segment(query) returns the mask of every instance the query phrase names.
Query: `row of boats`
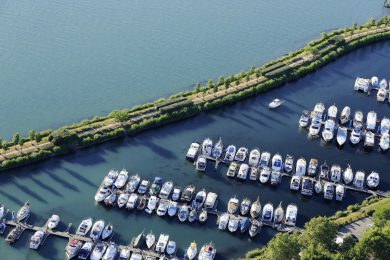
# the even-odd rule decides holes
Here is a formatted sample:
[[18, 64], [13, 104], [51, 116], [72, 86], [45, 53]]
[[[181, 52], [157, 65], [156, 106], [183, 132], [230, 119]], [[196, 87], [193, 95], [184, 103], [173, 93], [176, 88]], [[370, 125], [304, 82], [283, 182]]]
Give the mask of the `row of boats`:
[[379, 81], [379, 79], [376, 75], [370, 78], [372, 79], [360, 78], [362, 77], [357, 77], [355, 81], [354, 88], [355, 91], [361, 91], [365, 93], [369, 94], [371, 89], [376, 89], [378, 90], [377, 95], [376, 97], [378, 102], [384, 102], [387, 98], [389, 103], [390, 102], [389, 95], [389, 91], [388, 86], [390, 85], [390, 81], [388, 85], [388, 81], [384, 78]]
[[[310, 136], [315, 137], [319, 136], [322, 126], [324, 117], [326, 118], [323, 129], [321, 133], [322, 139], [326, 142], [331, 142], [335, 136], [335, 131], [337, 128], [336, 141], [339, 146], [343, 146], [346, 142], [348, 137], [348, 130], [352, 128], [352, 131], [349, 139], [352, 145], [356, 145], [364, 138], [364, 146], [369, 149], [374, 147], [375, 143], [375, 132], [380, 136], [379, 146], [383, 152], [389, 149], [390, 137], [389, 130], [390, 132], [390, 118], [385, 117], [380, 121], [380, 125], [377, 130], [377, 125], [378, 119], [375, 111], [368, 112], [365, 123], [363, 112], [359, 110], [355, 112], [353, 118], [351, 118], [351, 110], [349, 106], [344, 107], [339, 118], [339, 124], [336, 122], [338, 117], [337, 114], [337, 107], [333, 105], [329, 107], [326, 115], [324, 114], [325, 106], [321, 103], [317, 103], [312, 112], [304, 111], [300, 117], [299, 122], [299, 126], [303, 128], [308, 127]], [[343, 126], [348, 123], [349, 121], [349, 126]]]

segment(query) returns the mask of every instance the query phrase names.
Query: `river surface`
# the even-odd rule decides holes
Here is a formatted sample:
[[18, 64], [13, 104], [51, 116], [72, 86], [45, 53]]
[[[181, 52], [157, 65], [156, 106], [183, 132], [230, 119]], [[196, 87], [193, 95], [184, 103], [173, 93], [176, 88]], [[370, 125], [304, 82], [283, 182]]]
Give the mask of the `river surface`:
[[[53, 127], [115, 108], [125, 107], [184, 89], [192, 83], [243, 69], [296, 48], [323, 31], [350, 24], [352, 20], [359, 22], [382, 15], [382, 1], [326, 1], [269, 1], [235, 4], [219, 1], [212, 4], [201, 1], [195, 5], [178, 2], [163, 3], [146, 1], [120, 2], [114, 7], [107, 2], [53, 1], [3, 1], [0, 7], [1, 30], [0, 45], [3, 51], [1, 55], [2, 133], [10, 135], [16, 130]], [[253, 200], [259, 195], [262, 203], [271, 202], [276, 206], [282, 200], [285, 208], [289, 202], [298, 204], [298, 227], [314, 216], [331, 214], [363, 199], [365, 195], [349, 192], [342, 203], [326, 202], [320, 197], [305, 198], [288, 190], [288, 179], [283, 179], [281, 186], [273, 188], [248, 181], [242, 183], [225, 178], [226, 166], [214, 171], [211, 164], [205, 174], [198, 174], [184, 156], [191, 141], [211, 137], [215, 140], [221, 136], [225, 143], [252, 148], [256, 146], [273, 153], [290, 154], [340, 164], [344, 167], [349, 163], [354, 169], [377, 170], [382, 176], [381, 189], [389, 190], [390, 178], [386, 173], [390, 166], [389, 155], [376, 152], [364, 153], [361, 146], [338, 149], [334, 144], [324, 145], [318, 140], [308, 140], [306, 131], [297, 128], [297, 121], [302, 110], [311, 108], [320, 100], [328, 106], [334, 103], [341, 109], [345, 105], [367, 112], [374, 109], [380, 117], [389, 116], [389, 105], [376, 103], [374, 95], [370, 97], [352, 92], [355, 77], [376, 75], [389, 78], [390, 43], [380, 43], [357, 51], [300, 80], [249, 100], [130, 138], [112, 142], [19, 169], [2, 173], [0, 177], [0, 202], [16, 211], [25, 200], [30, 200], [33, 213], [28, 222], [40, 225], [52, 214], [58, 213], [62, 218], [61, 230], [70, 222], [76, 227], [84, 217], [102, 218], [114, 224], [115, 233], [114, 240], [123, 244], [142, 230], [167, 233], [178, 242], [180, 256], [192, 240], [197, 241], [199, 247], [209, 241], [213, 241], [218, 251], [218, 259], [238, 258], [248, 250], [265, 244], [276, 232], [265, 227], [253, 241], [246, 236], [217, 230], [214, 217], [210, 216], [207, 225], [180, 223], [175, 219], [162, 218], [144, 213], [130, 213], [114, 208], [109, 209], [94, 203], [93, 196], [104, 175], [112, 168], [127, 168], [131, 174], [137, 172], [144, 178], [162, 177], [183, 187], [189, 183], [218, 193], [220, 198], [219, 209], [224, 210], [230, 197], [237, 195], [240, 199], [246, 195]], [[27, 231], [15, 245], [9, 246], [4, 242], [0, 243], [1, 259], [64, 259], [65, 240], [50, 236], [39, 251], [28, 250], [31, 233]], [[267, 105], [275, 96], [287, 101], [276, 111], [269, 111]], [[290, 15], [294, 9], [299, 15]]]

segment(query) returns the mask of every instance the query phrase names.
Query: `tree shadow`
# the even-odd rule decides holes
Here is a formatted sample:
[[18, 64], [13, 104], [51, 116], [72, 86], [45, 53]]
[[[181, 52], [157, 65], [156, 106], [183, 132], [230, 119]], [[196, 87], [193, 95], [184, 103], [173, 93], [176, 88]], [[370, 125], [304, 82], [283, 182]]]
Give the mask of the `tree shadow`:
[[21, 184], [19, 184], [16, 182], [14, 182], [14, 185], [23, 192], [39, 201], [43, 203], [47, 204], [47, 201], [35, 192], [26, 186]]
[[67, 168], [62, 168], [75, 178], [80, 181], [92, 187], [96, 187], [96, 185], [85, 177], [78, 173], [72, 170]]
[[0, 189], [0, 194], [8, 199], [18, 205], [23, 205], [24, 202], [20, 200], [16, 197], [7, 193], [6, 193]]
[[57, 196], [62, 197], [62, 194], [58, 192], [58, 191], [46, 184], [45, 184], [37, 179], [33, 177], [31, 177], [31, 180], [38, 185], [48, 191]]
[[57, 176], [56, 174], [51, 171], [47, 170], [44, 170], [51, 179], [52, 179], [64, 187], [74, 191], [77, 192], [79, 192], [78, 188], [72, 184], [68, 182], [62, 178]]

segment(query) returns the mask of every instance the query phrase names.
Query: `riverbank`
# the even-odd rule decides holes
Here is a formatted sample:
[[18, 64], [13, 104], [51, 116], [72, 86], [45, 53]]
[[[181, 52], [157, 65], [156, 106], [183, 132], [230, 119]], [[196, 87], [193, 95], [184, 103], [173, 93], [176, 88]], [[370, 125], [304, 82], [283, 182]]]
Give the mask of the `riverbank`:
[[128, 110], [114, 111], [105, 117], [96, 117], [91, 120], [86, 120], [74, 125], [66, 126], [54, 131], [50, 130], [38, 133], [31, 133], [28, 138], [21, 138], [20, 135], [15, 135], [12, 141], [4, 143], [0, 158], [1, 163], [0, 170], [4, 170], [24, 165], [54, 156], [75, 151], [79, 149], [116, 138], [134, 135], [142, 131], [153, 128], [196, 115], [205, 111], [244, 99], [282, 85], [287, 82], [298, 79], [314, 71], [341, 56], [359, 47], [364, 46], [370, 43], [389, 38], [390, 34], [389, 16], [384, 16], [376, 22], [372, 20], [361, 26], [356, 25], [325, 34], [319, 39], [311, 42], [306, 46], [277, 60], [269, 62], [258, 68], [253, 67], [247, 71], [224, 78], [220, 77], [217, 83], [210, 82], [205, 86], [197, 85], [194, 90], [180, 93], [166, 99], [162, 99]]

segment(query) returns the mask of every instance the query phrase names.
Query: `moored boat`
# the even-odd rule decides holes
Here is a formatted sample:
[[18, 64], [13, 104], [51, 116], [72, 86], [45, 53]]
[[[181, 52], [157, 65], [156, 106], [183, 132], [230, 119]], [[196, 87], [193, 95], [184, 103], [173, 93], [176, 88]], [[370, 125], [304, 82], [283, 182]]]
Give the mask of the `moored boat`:
[[171, 181], [166, 181], [162, 186], [159, 196], [159, 197], [163, 199], [167, 199], [170, 195], [172, 191], [173, 187], [173, 182]]
[[119, 174], [119, 172], [115, 170], [111, 169], [105, 177], [103, 181], [103, 187], [107, 188], [112, 186], [116, 180]]
[[270, 162], [271, 155], [268, 151], [264, 151], [261, 155], [259, 165], [260, 167], [264, 167], [269, 165], [269, 160]]
[[[49, 218], [49, 219], [47, 223], [47, 228], [51, 230], [55, 229], [58, 225], [60, 221], [60, 217], [58, 215], [54, 214]], [[0, 216], [0, 221], [2, 217], [3, 216]]]
[[326, 142], [331, 142], [333, 140], [334, 136], [335, 122], [333, 121], [335, 120], [330, 119], [326, 120], [323, 131], [322, 132], [322, 139]]
[[155, 243], [156, 239], [154, 234], [151, 230], [146, 236], [146, 245], [148, 249], [151, 249]]
[[306, 160], [302, 157], [297, 160], [296, 165], [295, 175], [300, 176], [304, 176], [306, 173]]
[[248, 163], [250, 166], [254, 166], [257, 167], [259, 163], [261, 154], [259, 149], [258, 148], [254, 148], [253, 151], [252, 149], [249, 155]]
[[254, 219], [252, 219], [250, 228], [249, 229], [249, 235], [250, 237], [254, 237], [260, 232], [262, 224], [258, 221]]
[[309, 129], [309, 135], [312, 137], [317, 137], [321, 129], [321, 123], [320, 119], [316, 118], [314, 118], [311, 123]]
[[271, 171], [269, 167], [266, 166], [262, 168], [260, 173], [260, 177], [259, 178], [260, 182], [264, 184], [264, 183], [268, 182], [269, 179], [271, 174]]
[[114, 183], [114, 186], [119, 189], [123, 188], [127, 181], [128, 177], [128, 172], [124, 169], [122, 169], [118, 175], [118, 176]]
[[216, 207], [217, 203], [218, 195], [216, 193], [212, 192], [208, 192], [205, 203], [204, 202], [204, 207], [207, 209], [212, 209]]
[[261, 218], [262, 222], [272, 222], [273, 218], [273, 215], [274, 211], [272, 203], [268, 203], [264, 205], [262, 212], [262, 216]]
[[246, 179], [248, 174], [249, 168], [250, 167], [246, 164], [244, 163], [240, 165], [239, 170], [236, 177], [239, 179], [244, 180]]
[[378, 102], [384, 102], [387, 97], [388, 93], [389, 92], [385, 89], [380, 88], [380, 90], [379, 88], [377, 94], [376, 98]]
[[155, 196], [154, 195], [149, 197], [147, 205], [145, 211], [150, 214], [157, 208], [157, 206], [159, 199]]
[[235, 195], [234, 197], [230, 199], [228, 203], [228, 207], [227, 209], [228, 213], [232, 214], [236, 213], [239, 208], [239, 201], [236, 197]]
[[184, 205], [182, 205], [179, 209], [178, 214], [178, 218], [180, 222], [183, 222], [187, 220], [189, 213], [189, 211], [188, 206]]
[[373, 171], [372, 171], [367, 177], [366, 183], [368, 188], [369, 188], [373, 189], [378, 187], [379, 183], [380, 180], [379, 175], [377, 172]]
[[30, 214], [30, 205], [28, 200], [27, 202], [25, 202], [23, 206], [19, 209], [16, 215], [16, 221], [19, 222], [25, 220]]
[[238, 169], [238, 164], [235, 162], [231, 162], [228, 169], [226, 174], [228, 178], [229, 177], [233, 177], [231, 178], [235, 177], [236, 173]]
[[107, 248], [106, 252], [104, 254], [102, 259], [105, 260], [111, 260], [115, 259], [116, 256], [118, 252], [118, 247], [114, 242], [110, 242], [109, 246]]
[[322, 185], [320, 181], [318, 181], [320, 180], [316, 181], [314, 188], [315, 191], [318, 195], [322, 190]]
[[240, 231], [241, 233], [245, 233], [249, 228], [251, 224], [250, 220], [248, 219], [250, 218], [244, 217], [240, 219], [239, 223]]
[[389, 133], [390, 127], [390, 119], [386, 117], [382, 118], [380, 125], [380, 134], [382, 135], [386, 133]]
[[159, 193], [162, 187], [163, 182], [163, 178], [159, 177], [155, 177], [151, 186], [149, 190], [149, 195], [153, 196], [157, 196]]
[[185, 258], [188, 258], [190, 260], [196, 259], [195, 258], [197, 254], [197, 244], [194, 242], [193, 241], [187, 249], [185, 254]]
[[341, 180], [341, 169], [340, 165], [336, 164], [334, 164], [333, 166], [332, 164], [331, 171], [330, 170], [331, 174], [330, 180], [333, 182], [340, 182]]
[[272, 158], [272, 167], [271, 165], [272, 170], [279, 171], [279, 173], [282, 169], [282, 156], [278, 153], [276, 153]]
[[239, 218], [235, 217], [236, 216], [231, 216], [228, 223], [228, 230], [233, 233], [237, 231], [239, 224]]
[[279, 99], [274, 99], [270, 104], [269, 102], [269, 107], [270, 109], [274, 109], [278, 107], [282, 104], [282, 101]]
[[319, 102], [320, 103], [316, 103], [316, 104], [313, 111], [312, 112], [312, 116], [315, 118], [321, 119], [325, 110], [325, 107], [323, 103]]
[[345, 189], [343, 185], [341, 184], [337, 184], [336, 187], [336, 192], [335, 192], [336, 194], [335, 199], [336, 197], [336, 201], [342, 201], [345, 195]]
[[346, 143], [347, 135], [347, 128], [345, 127], [340, 127], [342, 126], [338, 127], [336, 139], [338, 145], [340, 146], [344, 145], [345, 141]]
[[30, 242], [30, 249], [32, 249], [37, 250], [38, 248], [42, 243], [45, 236], [45, 232], [43, 230], [39, 230], [34, 233], [35, 234], [31, 237]]
[[301, 115], [299, 121], [299, 126], [303, 128], [308, 126], [310, 118], [310, 112], [306, 110], [304, 110]]
[[334, 185], [332, 183], [328, 182], [327, 181], [324, 185], [324, 198], [328, 200], [332, 200], [333, 199], [334, 189]]
[[337, 118], [337, 114], [338, 110], [336, 106], [334, 105], [333, 105], [329, 107], [328, 110], [328, 118], [332, 120], [335, 120]]
[[164, 253], [169, 240], [169, 235], [165, 234], [160, 234], [159, 238], [156, 244], [155, 251], [160, 253]]
[[92, 251], [93, 250], [94, 244], [93, 242], [86, 242], [81, 248], [78, 253], [78, 259], [80, 259], [84, 260], [88, 258]]
[[132, 193], [136, 191], [139, 185], [141, 180], [139, 175], [137, 174], [130, 176], [129, 180], [126, 186], [126, 190], [128, 193]]
[[126, 192], [122, 192], [118, 197], [117, 203], [119, 208], [120, 208], [124, 207], [127, 203], [129, 199], [130, 194]]
[[361, 128], [363, 125], [363, 115], [362, 111], [356, 111], [354, 114], [353, 123], [353, 127], [356, 128]]
[[206, 158], [202, 155], [198, 157], [195, 163], [195, 167], [197, 171], [205, 172], [204, 171], [206, 170], [207, 162]]
[[281, 181], [282, 177], [281, 172], [274, 170], [271, 171], [270, 180], [270, 184], [273, 185], [277, 185], [281, 183]]
[[234, 160], [236, 152], [236, 147], [233, 145], [229, 145], [226, 150], [224, 158], [225, 161], [232, 162]]
[[358, 144], [360, 142], [361, 138], [361, 128], [357, 127], [355, 127], [352, 131], [350, 137], [350, 142], [354, 145]]
[[240, 205], [240, 211], [241, 215], [246, 215], [249, 211], [252, 203], [250, 199], [246, 197], [246, 198], [243, 199]]
[[383, 135], [382, 133], [380, 140], [379, 145], [382, 152], [384, 152], [388, 150], [389, 149], [390, 139], [390, 135], [388, 133], [384, 133]]
[[131, 251], [129, 246], [125, 246], [125, 247], [120, 248], [119, 255], [119, 260], [127, 260], [129, 259], [131, 255]]
[[67, 258], [70, 259], [71, 259], [77, 255], [81, 247], [82, 243], [79, 241], [75, 239], [70, 239], [67, 245], [66, 244], [65, 253]]
[[167, 245], [166, 248], [166, 253], [170, 256], [174, 255], [176, 252], [177, 251], [176, 242], [172, 240], [169, 240]]
[[378, 88], [379, 86], [379, 80], [377, 76], [372, 76], [370, 82], [373, 88]]
[[318, 162], [318, 160], [314, 158], [311, 158], [309, 164], [307, 171], [307, 174], [310, 176], [315, 176], [317, 172]]
[[198, 219], [200, 223], [202, 223], [206, 222], [207, 218], [208, 218], [208, 214], [206, 209], [202, 209], [198, 215]]
[[361, 189], [364, 187], [365, 175], [364, 171], [358, 170], [355, 175], [353, 182], [353, 184], [356, 188]]
[[351, 107], [345, 106], [341, 112], [340, 119], [340, 123], [343, 124], [347, 123], [350, 119], [351, 109], [349, 108]]
[[194, 161], [196, 158], [199, 152], [200, 146], [201, 145], [197, 142], [192, 142], [187, 152], [186, 157], [187, 160]]
[[218, 217], [218, 222], [217, 220], [218, 228], [218, 229], [223, 230], [225, 230], [228, 224], [229, 220], [229, 218], [230, 218], [228, 213], [224, 213]]
[[252, 218], [256, 218], [260, 216], [261, 212], [261, 205], [259, 197], [257, 197], [257, 200], [252, 203], [250, 210], [250, 214]]
[[258, 173], [259, 171], [257, 167], [252, 166], [251, 168], [250, 166], [250, 172], [249, 179], [255, 181], [258, 179]]
[[293, 175], [295, 176], [292, 176], [290, 183], [290, 189], [295, 191], [299, 190], [300, 186], [301, 178], [301, 176], [297, 175]]
[[147, 192], [149, 189], [150, 185], [150, 181], [146, 179], [144, 180], [142, 180], [137, 190], [138, 193], [142, 195], [147, 193]]
[[203, 207], [204, 204], [206, 199], [207, 194], [205, 189], [204, 189], [200, 191], [196, 194], [194, 201], [193, 199], [192, 204], [192, 208], [199, 208]]
[[366, 122], [366, 129], [369, 130], [375, 130], [377, 121], [377, 116], [376, 112], [372, 111], [370, 111], [369, 113], [368, 111]]
[[130, 210], [135, 208], [139, 205], [137, 205], [139, 200], [139, 196], [135, 193], [131, 193], [133, 194], [130, 194], [129, 198], [126, 204], [126, 209], [130, 209]]
[[373, 149], [375, 142], [375, 134], [373, 132], [369, 131], [368, 130], [365, 134], [364, 147], [365, 149], [369, 150]]
[[294, 204], [289, 204], [286, 209], [285, 222], [284, 220], [285, 225], [291, 226], [295, 226], [296, 224], [297, 215], [298, 209], [296, 205]]
[[239, 162], [244, 162], [246, 158], [248, 153], [248, 149], [245, 147], [240, 147], [235, 155], [234, 160], [235, 160]]
[[278, 225], [282, 223], [284, 219], [284, 211], [282, 207], [282, 202], [280, 202], [278, 206], [275, 210], [274, 215], [274, 225]]
[[284, 166], [284, 168], [283, 166], [285, 172], [290, 173], [292, 172], [294, 164], [294, 157], [291, 155], [287, 154], [285, 159]]
[[353, 178], [353, 173], [352, 169], [349, 164], [348, 167], [344, 170], [343, 175], [343, 179], [344, 183], [348, 185], [349, 184], [352, 182]]
[[212, 150], [212, 157], [216, 158], [220, 158], [223, 152], [223, 143], [221, 139], [221, 137], [218, 142], [215, 145]]
[[132, 242], [133, 247], [137, 248], [141, 248], [145, 243], [146, 237], [145, 239], [144, 231], [143, 231], [137, 235]]
[[202, 155], [207, 156], [211, 156], [213, 147], [213, 141], [209, 138], [207, 138], [203, 141], [202, 146]]
[[313, 193], [314, 182], [313, 179], [305, 177], [304, 177], [302, 181], [302, 185], [301, 192], [302, 195], [311, 196]]
[[186, 187], [185, 188], [181, 195], [181, 198], [180, 198], [182, 202], [190, 202], [192, 199], [194, 195], [195, 191], [195, 186], [191, 184]]
[[113, 225], [110, 223], [108, 223], [106, 227], [103, 230], [101, 236], [102, 240], [104, 240], [108, 238], [112, 235], [113, 229]]
[[181, 193], [181, 188], [179, 187], [174, 187], [173, 190], [171, 198], [174, 201], [178, 201], [180, 199]]
[[108, 246], [103, 243], [97, 243], [92, 252], [90, 258], [92, 260], [100, 260], [105, 252]]
[[76, 235], [82, 236], [86, 236], [91, 228], [93, 223], [93, 219], [91, 218], [86, 218], [88, 219], [83, 219], [78, 227], [76, 231]]
[[171, 217], [175, 216], [177, 212], [178, 203], [175, 201], [170, 201], [169, 204], [167, 211], [168, 215]]
[[329, 169], [330, 171], [329, 167], [326, 163], [325, 161], [320, 167], [320, 179], [327, 180], [329, 180]]
[[369, 79], [365, 79], [363, 78], [357, 77], [355, 81], [354, 88], [355, 91], [361, 91], [365, 92], [365, 93], [369, 91], [370, 80]]
[[104, 220], [97, 220], [92, 227], [91, 234], [90, 232], [90, 237], [94, 240], [98, 240], [100, 238], [105, 226], [105, 224]]

